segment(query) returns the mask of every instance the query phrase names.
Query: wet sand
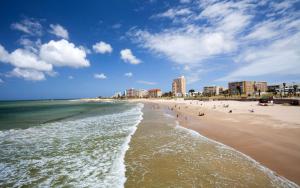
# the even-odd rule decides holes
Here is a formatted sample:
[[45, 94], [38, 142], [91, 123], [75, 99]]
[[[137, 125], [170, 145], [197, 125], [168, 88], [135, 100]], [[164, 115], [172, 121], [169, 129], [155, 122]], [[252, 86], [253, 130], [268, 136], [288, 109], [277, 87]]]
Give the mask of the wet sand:
[[[275, 113], [281, 113], [281, 116], [285, 116], [284, 113], [292, 117], [290, 122], [284, 119], [281, 122], [277, 116], [277, 118], [267, 115], [249, 112], [248, 110], [241, 111], [237, 108], [233, 109], [233, 113], [228, 113], [230, 108], [223, 109], [220, 104], [221, 103], [212, 105], [208, 101], [206, 107], [200, 105], [200, 101], [197, 105], [191, 105], [187, 102], [183, 103], [177, 102], [161, 102], [153, 101], [164, 106], [164, 108], [173, 108], [173, 112], [179, 115], [178, 120], [182, 126], [192, 129], [207, 137], [229, 146], [251, 157], [274, 171], [280, 175], [285, 177], [294, 182], [300, 185], [300, 128], [298, 119], [300, 115], [295, 117], [295, 115], [300, 108], [295, 107], [291, 113], [283, 111], [290, 107], [286, 107], [276, 107]], [[255, 108], [255, 106], [250, 106], [249, 104], [248, 109]], [[203, 116], [199, 116], [199, 112], [206, 114]], [[272, 107], [267, 110], [272, 112]]]
[[[197, 133], [176, 124], [177, 120], [176, 115], [174, 117], [174, 111], [168, 110], [167, 106], [159, 104], [145, 103], [143, 119], [131, 140], [130, 147], [125, 156], [126, 172], [127, 181], [124, 187], [289, 187], [297, 187], [297, 186], [275, 175], [269, 170], [260, 165], [246, 156], [226, 146], [208, 139], [202, 136]], [[184, 121], [191, 122], [195, 120], [187, 119], [181, 113], [179, 121], [183, 123]], [[186, 122], [183, 126], [187, 126]]]

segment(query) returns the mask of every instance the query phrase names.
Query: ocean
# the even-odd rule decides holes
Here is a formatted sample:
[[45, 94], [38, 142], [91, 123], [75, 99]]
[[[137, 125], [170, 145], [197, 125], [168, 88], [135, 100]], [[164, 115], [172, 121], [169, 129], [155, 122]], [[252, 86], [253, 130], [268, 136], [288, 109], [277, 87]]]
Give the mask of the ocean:
[[133, 187], [298, 187], [297, 185], [276, 174], [245, 155], [227, 146], [209, 139], [193, 131], [180, 126], [172, 114], [159, 107], [154, 108], [149, 104], [133, 103], [116, 101], [108, 102], [85, 102], [78, 100], [46, 100], [42, 101], [10, 101], [0, 102], [0, 187], [97, 187], [104, 188]]
[[129, 144], [130, 139], [142, 117], [142, 104], [133, 104], [118, 102], [111, 102], [91, 103], [78, 101], [60, 100], [52, 101], [22, 101], [0, 102], [0, 187], [61, 187], [65, 186], [74, 187], [123, 187], [125, 180], [125, 175], [124, 156]]

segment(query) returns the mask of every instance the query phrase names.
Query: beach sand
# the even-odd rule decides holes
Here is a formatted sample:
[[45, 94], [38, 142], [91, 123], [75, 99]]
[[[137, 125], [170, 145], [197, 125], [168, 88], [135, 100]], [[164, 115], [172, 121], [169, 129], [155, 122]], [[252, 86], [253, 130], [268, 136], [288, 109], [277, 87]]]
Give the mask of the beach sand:
[[[202, 135], [229, 146], [249, 156], [277, 173], [300, 185], [300, 107], [296, 106], [289, 106], [277, 105], [264, 107], [257, 105], [257, 102], [218, 101], [213, 101], [203, 102], [199, 101], [153, 100], [142, 100], [145, 102], [152, 102], [160, 105], [166, 109], [170, 109], [174, 114], [179, 116], [178, 120], [182, 126], [197, 131]], [[200, 112], [206, 114], [203, 116], [198, 116]], [[227, 112], [232, 109], [232, 113]], [[251, 113], [249, 110], [255, 110]], [[224, 106], [229, 105], [226, 109]]]
[[143, 119], [131, 140], [129, 149], [126, 153], [125, 161], [126, 167], [126, 175], [127, 179], [125, 187], [297, 187], [296, 185], [277, 176], [271, 171], [262, 166], [248, 157], [229, 147], [221, 144], [202, 136], [196, 132], [179, 125], [178, 120], [185, 126], [191, 126], [188, 128], [196, 128], [197, 119], [192, 119], [192, 114], [187, 121], [181, 110], [189, 114], [189, 110], [183, 110], [184, 105], [180, 105], [180, 116], [177, 120], [175, 111], [168, 110], [168, 105], [174, 105], [174, 103], [157, 102], [153, 103], [149, 102], [145, 102]]
[[[300, 185], [300, 106], [292, 106], [276, 105], [264, 107], [265, 106], [259, 106], [257, 102], [221, 101], [210, 101], [170, 100], [141, 99], [143, 100], [132, 100], [135, 102], [153, 103], [157, 104], [166, 110], [171, 111], [175, 116], [178, 114], [178, 120], [181, 126], [194, 130], [206, 137], [229, 146], [249, 156], [278, 174]], [[203, 116], [198, 116], [200, 112], [206, 114]], [[228, 113], [230, 109], [233, 113]]]

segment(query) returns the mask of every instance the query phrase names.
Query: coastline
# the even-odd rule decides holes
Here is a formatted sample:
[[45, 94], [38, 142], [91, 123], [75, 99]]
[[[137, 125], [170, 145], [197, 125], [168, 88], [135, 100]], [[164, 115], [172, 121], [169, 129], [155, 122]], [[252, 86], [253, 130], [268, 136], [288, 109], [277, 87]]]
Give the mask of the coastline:
[[[177, 119], [181, 126], [195, 131], [208, 138], [231, 147], [244, 154], [252, 158], [273, 171], [279, 175], [284, 177], [300, 185], [300, 130], [299, 117], [295, 116], [300, 111], [299, 107], [294, 107], [277, 105], [269, 107], [266, 111], [263, 107], [254, 106], [255, 103], [243, 102], [238, 102], [230, 103], [231, 109], [234, 109], [232, 114], [227, 112], [230, 108], [224, 109], [221, 104], [223, 102], [206, 102], [200, 106], [200, 102], [192, 101], [158, 100], [151, 100], [133, 100], [136, 101], [141, 101], [145, 103], [154, 103], [159, 105], [166, 110], [179, 116]], [[206, 116], [198, 116], [198, 112], [204, 112]], [[253, 108], [256, 112], [250, 113], [247, 109]], [[281, 118], [286, 116], [289, 118]]]
[[226, 145], [206, 137], [191, 129], [181, 126], [175, 115], [162, 105], [150, 102], [144, 102], [143, 118], [131, 140], [125, 157], [126, 173], [127, 180], [124, 186], [129, 187], [165, 187], [241, 187], [299, 187], [298, 185], [281, 176], [279, 176], [271, 170], [262, 165], [248, 156]]
[[[8, 107], [0, 108], [7, 114], [2, 114], [1, 125], [9, 124], [9, 129], [0, 130], [0, 187], [85, 187], [122, 187], [126, 180], [125, 173], [124, 157], [129, 146], [130, 140], [142, 118], [142, 112], [143, 104], [113, 103], [71, 103], [67, 101], [57, 102], [53, 101], [39, 102], [29, 102], [24, 105], [22, 101], [6, 103]], [[40, 121], [35, 117], [50, 118], [55, 119], [50, 122]], [[23, 127], [18, 124], [20, 120], [24, 121], [29, 127]], [[62, 119], [57, 117], [73, 115], [68, 119]], [[2, 117], [14, 117], [10, 119], [5, 119]]]

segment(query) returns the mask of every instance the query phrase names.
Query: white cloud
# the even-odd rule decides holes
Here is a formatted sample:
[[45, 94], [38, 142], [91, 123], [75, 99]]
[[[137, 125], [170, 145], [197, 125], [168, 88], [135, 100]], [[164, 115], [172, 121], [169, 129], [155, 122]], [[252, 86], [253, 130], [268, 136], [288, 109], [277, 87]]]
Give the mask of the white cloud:
[[233, 11], [231, 8], [232, 3], [230, 2], [218, 2], [216, 3], [200, 5], [203, 6], [203, 12], [202, 10], [200, 16], [208, 18], [213, 18], [224, 17], [229, 14]]
[[148, 85], [155, 85], [158, 83], [154, 82], [151, 82], [142, 80], [138, 80], [137, 83]]
[[45, 74], [42, 72], [31, 69], [26, 69], [14, 68], [13, 71], [10, 72], [8, 76], [12, 76], [22, 78], [26, 80], [36, 81], [40, 81], [45, 79]]
[[69, 39], [69, 34], [67, 30], [62, 26], [58, 24], [50, 24], [50, 26], [51, 30], [49, 32], [57, 36], [58, 37], [64, 38], [65, 39]]
[[83, 67], [88, 67], [90, 64], [86, 57], [86, 51], [80, 47], [76, 47], [74, 44], [67, 41], [63, 39], [58, 41], [54, 41], [52, 40], [47, 43], [43, 44], [38, 40], [34, 42], [26, 38], [21, 38], [20, 42], [25, 48], [19, 48], [10, 53], [0, 44], [0, 62], [12, 64], [11, 65], [15, 68], [8, 74], [11, 78], [12, 76], [22, 78], [26, 80], [45, 80], [45, 75], [52, 76], [56, 76], [58, 73], [53, 70], [53, 66], [66, 66], [78, 68]]
[[128, 77], [132, 77], [133, 75], [133, 73], [131, 72], [127, 72], [129, 73], [125, 73], [124, 76]]
[[276, 19], [277, 20], [269, 19], [264, 21], [257, 24], [252, 28], [250, 33], [244, 37], [244, 39], [256, 42], [262, 40], [274, 40], [287, 36], [291, 34], [291, 31], [298, 31], [299, 33], [300, 27], [300, 20], [294, 20], [291, 16], [290, 18]]
[[154, 15], [154, 16], [151, 17], [153, 18], [175, 18], [177, 16], [184, 16], [188, 15], [192, 13], [189, 8], [180, 8], [176, 9], [173, 8], [169, 9], [166, 11], [162, 13]]
[[180, 0], [180, 3], [190, 3], [192, 1], [190, 0]]
[[[187, 77], [190, 78], [190, 83], [194, 82], [199, 80], [200, 76], [196, 70], [203, 66], [203, 63], [217, 57], [221, 57], [234, 52], [238, 49], [239, 43], [236, 36], [248, 25], [251, 17], [245, 14], [243, 10], [235, 11], [233, 10], [237, 10], [236, 5], [223, 3], [218, 5], [209, 4], [204, 7], [201, 14], [194, 11], [196, 7], [186, 8], [172, 8], [162, 14], [153, 16], [167, 17], [171, 19], [179, 25], [173, 26], [156, 33], [151, 33], [150, 31], [138, 29], [132, 29], [129, 33], [133, 41], [137, 43], [142, 47], [152, 52], [157, 55], [165, 57], [178, 65], [182, 66], [181, 72], [187, 71]], [[207, 24], [198, 25], [199, 20], [205, 20]], [[190, 72], [184, 69], [189, 66]], [[243, 7], [247, 5], [238, 4], [238, 6]], [[183, 10], [178, 13], [176, 10]], [[185, 15], [187, 16], [178, 17], [181, 15]]]
[[224, 34], [233, 38], [237, 37], [236, 34], [243, 31], [244, 28], [249, 25], [253, 16], [252, 14], [249, 14], [249, 9], [253, 6], [250, 2], [246, 1], [241, 1], [235, 2], [229, 1], [225, 2], [221, 1], [220, 2], [207, 4], [201, 4], [203, 10], [194, 20], [204, 20], [210, 24], [204, 28], [208, 31], [214, 30], [215, 31], [224, 32]]
[[295, 34], [295, 35], [272, 42], [269, 46], [263, 46], [259, 48], [252, 48], [246, 51], [239, 56], [237, 60], [244, 62], [243, 66], [232, 72], [228, 75], [218, 80], [229, 80], [240, 79], [244, 77], [252, 77], [266, 75], [300, 75], [300, 46], [299, 48], [300, 40], [300, 33]]
[[24, 46], [33, 46], [34, 44], [35, 43], [31, 40], [27, 38], [21, 38], [19, 41], [20, 44]]
[[3, 62], [8, 63], [9, 61], [9, 54], [1, 44], [0, 45], [0, 61]]
[[216, 30], [224, 32], [226, 34], [231, 36], [238, 33], [243, 31], [243, 30], [250, 22], [250, 20], [251, 16], [238, 12], [234, 12], [234, 13], [229, 14], [225, 17], [221, 20], [223, 21], [218, 22], [216, 29]]
[[276, 24], [276, 22], [264, 22], [264, 23], [257, 25], [253, 30], [253, 31], [246, 36], [245, 35], [245, 39], [256, 40], [260, 40], [269, 39], [274, 37], [278, 35], [279, 34], [278, 30], [274, 29], [277, 27], [273, 24]]
[[[234, 52], [238, 49], [239, 44], [237, 36], [245, 27], [249, 25], [252, 16], [245, 13], [246, 9], [249, 5], [243, 2], [236, 3], [228, 2], [221, 2], [217, 3], [207, 3], [203, 5], [196, 11], [195, 6], [188, 8], [169, 8], [166, 12], [153, 16], [168, 17], [179, 23], [183, 24], [182, 25], [165, 29], [160, 32], [154, 33], [144, 30], [135, 29], [130, 31], [129, 34], [139, 45], [157, 54], [165, 56], [170, 60], [178, 64], [185, 66], [198, 66], [202, 64], [204, 60], [208, 60], [226, 54]], [[189, 15], [188, 20], [185, 16], [181, 19], [176, 18], [180, 15]], [[196, 23], [200, 21], [204, 20], [208, 23], [200, 25]]]
[[236, 47], [235, 42], [227, 38], [224, 34], [220, 32], [212, 33], [192, 33], [185, 31], [168, 31], [156, 34], [152, 34], [146, 31], [140, 30], [134, 33], [135, 39], [137, 39], [141, 46], [150, 50], [153, 52], [164, 55], [174, 62], [181, 64], [188, 65], [193, 64], [197, 64], [201, 61], [209, 57], [233, 51]]
[[41, 36], [43, 32], [42, 31], [42, 26], [37, 20], [33, 19], [26, 18], [20, 22], [15, 23], [11, 24], [11, 28], [15, 30], [18, 30], [30, 35], [35, 36]]
[[4, 82], [0, 77], [0, 84], [4, 83]]
[[28, 50], [24, 49], [17, 49], [11, 53], [7, 52], [1, 44], [0, 46], [0, 61], [5, 62], [3, 63], [8, 63], [15, 67], [8, 75], [8, 76], [13, 77], [17, 77], [22, 78], [26, 80], [32, 80], [37, 81], [44, 80], [45, 78], [45, 73], [49, 75], [55, 75], [52, 65], [42, 60], [34, 53]]
[[106, 43], [102, 41], [99, 42], [93, 45], [93, 50], [97, 53], [105, 54], [106, 53], [111, 53], [113, 50], [110, 44]]
[[68, 79], [74, 79], [74, 77], [70, 75], [69, 77], [68, 75]]
[[57, 41], [50, 40], [49, 42], [42, 45], [40, 51], [40, 56], [42, 60], [55, 66], [65, 66], [77, 68], [84, 67], [88, 67], [90, 64], [89, 60], [86, 59], [86, 52], [80, 48], [75, 46], [74, 44], [64, 39]]
[[293, 4], [297, 2], [297, 0], [286, 0], [284, 1], [279, 1], [277, 2], [275, 1], [271, 3], [272, 9], [273, 7], [275, 11], [279, 11], [277, 10], [281, 11], [283, 10], [285, 11], [293, 6]]
[[105, 79], [108, 77], [104, 74], [102, 73], [100, 74], [94, 74], [94, 78], [99, 79]]
[[86, 54], [91, 54], [92, 53], [90, 49], [84, 46], [79, 46], [80, 49], [86, 52]]
[[[58, 41], [54, 41], [52, 40], [47, 43], [40, 45], [39, 40], [34, 43], [29, 40], [23, 40], [21, 44], [24, 44], [25, 49], [17, 49], [10, 53], [6, 51], [4, 47], [0, 43], [0, 62], [9, 63], [16, 68], [8, 74], [11, 76], [27, 79], [25, 80], [45, 80], [45, 74], [50, 76], [54, 76], [58, 74], [53, 70], [53, 66], [66, 66], [78, 68], [81, 67], [88, 67], [90, 64], [86, 57], [86, 51], [63, 39]], [[35, 44], [35, 48], [31, 45]]]
[[39, 59], [39, 57], [35, 54], [27, 50], [21, 49], [17, 49], [11, 53], [8, 53], [1, 44], [0, 47], [0, 61], [7, 63], [9, 63], [15, 67], [29, 69], [33, 69], [39, 71], [52, 71], [52, 65], [44, 61]]
[[129, 49], [124, 49], [120, 51], [121, 58], [122, 60], [131, 64], [140, 64], [141, 62], [141, 60], [140, 60], [134, 56], [131, 50]]
[[13, 66], [21, 68], [34, 69], [40, 71], [52, 71], [52, 65], [47, 63], [46, 62], [39, 59], [38, 56], [33, 53], [26, 50], [21, 49], [17, 49], [11, 53], [9, 59], [10, 62]]
[[21, 44], [24, 48], [25, 49], [32, 52], [36, 54], [37, 52], [38, 54], [38, 51], [41, 45], [41, 41], [42, 40], [38, 39], [35, 41], [29, 39], [24, 37], [21, 37], [18, 42], [20, 43], [20, 46]]
[[[267, 0], [264, 2], [258, 0], [250, 1], [246, 0], [234, 1], [194, 1], [190, 4], [186, 4], [168, 8], [165, 12], [153, 15], [149, 18], [168, 18], [172, 21], [168, 27], [169, 22], [165, 22], [160, 31], [154, 32], [150, 29], [140, 29], [136, 27], [130, 30], [128, 33], [132, 40], [140, 46], [161, 57], [165, 57], [175, 64], [176, 67], [189, 78], [190, 82], [198, 81], [202, 75], [204, 70], [216, 65], [215, 61], [220, 62], [220, 58], [224, 59], [224, 63], [230, 64], [233, 68], [232, 73], [226, 76], [228, 78], [240, 78], [244, 76], [277, 75], [291, 75], [299, 72], [299, 46], [292, 44], [290, 40], [290, 36], [297, 36], [300, 31], [300, 26], [299, 15], [294, 6], [296, 1], [292, 0], [277, 2]], [[280, 44], [285, 47], [274, 47]], [[299, 41], [294, 37], [293, 41]], [[221, 67], [225, 65], [224, 64], [217, 65]], [[189, 3], [184, 1], [180, 3]], [[233, 67], [237, 67], [236, 71]]]

